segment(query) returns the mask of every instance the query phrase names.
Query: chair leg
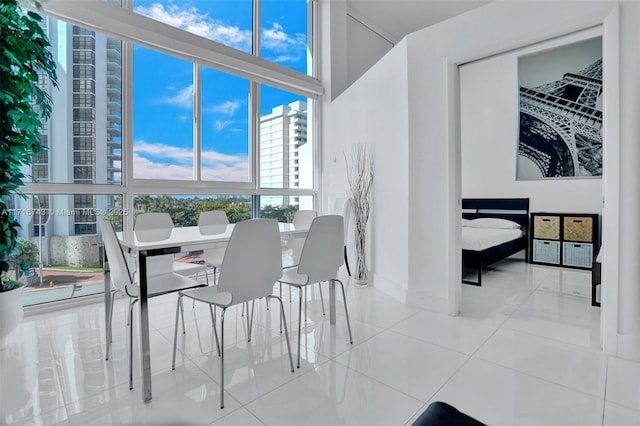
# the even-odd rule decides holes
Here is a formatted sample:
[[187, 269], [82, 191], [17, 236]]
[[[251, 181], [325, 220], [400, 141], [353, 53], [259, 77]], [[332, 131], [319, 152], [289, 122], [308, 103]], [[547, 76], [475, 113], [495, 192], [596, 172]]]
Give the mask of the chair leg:
[[[283, 316], [281, 311], [280, 318], [280, 333], [282, 333], [282, 330]], [[282, 284], [280, 281], [279, 286], [279, 295], [281, 301], [282, 295]], [[281, 302], [282, 304], [282, 301]]]
[[323, 316], [325, 315], [325, 309], [323, 297], [322, 290], [322, 284], [320, 281], [318, 284], [319, 288], [320, 296], [321, 303]]
[[223, 306], [221, 316], [221, 329], [220, 344], [221, 342], [220, 348], [221, 352], [220, 359], [220, 378], [221, 376], [220, 383], [220, 408], [223, 409], [224, 407], [224, 321], [226, 310]]
[[216, 326], [214, 309], [216, 308], [209, 304], [212, 321], [212, 325], [215, 339], [217, 348], [218, 356], [220, 356], [220, 343], [218, 337]]
[[344, 249], [344, 258], [345, 264], [348, 274], [348, 276], [351, 276], [350, 268], [349, 266], [347, 252], [347, 247], [345, 244]]
[[186, 330], [184, 316], [184, 310], [182, 300], [183, 299], [179, 298], [179, 306], [181, 311], [181, 315], [182, 323], [183, 334], [186, 334]]
[[253, 321], [254, 312], [255, 304], [255, 300], [252, 300], [251, 310], [249, 310], [248, 303], [247, 301], [247, 305], [248, 321], [248, 342], [251, 342], [251, 338]]
[[[176, 304], [176, 314], [174, 332], [174, 340], [172, 360], [172, 370], [175, 370], [176, 350], [177, 344], [178, 324], [179, 316], [182, 310], [181, 309], [182, 299], [183, 295], [179, 294], [177, 303]], [[184, 333], [184, 328], [183, 330], [183, 335]]]
[[[307, 321], [308, 316], [307, 303], [307, 288], [305, 285], [304, 290], [304, 301], [305, 319], [305, 324]], [[302, 295], [302, 288], [301, 290], [301, 297]]]
[[[297, 359], [297, 368], [300, 368], [300, 361], [301, 339], [301, 334], [302, 302], [302, 297], [300, 297], [299, 300], [299, 306], [298, 327], [298, 338]], [[300, 296], [302, 296], [302, 289], [300, 286]]]
[[[288, 351], [290, 361], [291, 371], [292, 372], [294, 372], [294, 368], [292, 358], [290, 344], [288, 333], [288, 330], [286, 324], [286, 320], [284, 325], [285, 331], [285, 335]], [[280, 311], [281, 317], [284, 317], [285, 313], [284, 310], [284, 306], [282, 301], [280, 297], [278, 297], [271, 295], [272, 296], [268, 296], [268, 298], [274, 298], [278, 300], [279, 301], [281, 310]]]
[[110, 310], [108, 318], [106, 342], [105, 360], [109, 360], [109, 353], [111, 346], [112, 341], [110, 337], [112, 336], [112, 324], [113, 312], [115, 297], [116, 292], [112, 292], [111, 297]]
[[351, 329], [349, 316], [347, 306], [346, 297], [343, 283], [339, 280], [335, 279], [337, 280], [333, 280], [334, 282], [337, 281], [341, 286], [344, 304], [345, 309], [345, 313], [347, 321], [348, 328], [350, 340], [350, 343], [353, 344], [352, 332]]
[[135, 305], [137, 299], [132, 299], [129, 309], [129, 314], [128, 312], [129, 318], [129, 389], [132, 390], [133, 388], [133, 328], [133, 316], [132, 312]]

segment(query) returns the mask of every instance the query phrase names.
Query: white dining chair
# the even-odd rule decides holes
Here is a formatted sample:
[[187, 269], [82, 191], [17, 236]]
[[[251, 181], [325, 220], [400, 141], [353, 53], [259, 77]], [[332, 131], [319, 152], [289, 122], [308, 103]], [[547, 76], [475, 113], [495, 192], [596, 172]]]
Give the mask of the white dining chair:
[[[170, 231], [175, 227], [169, 213], [153, 213], [142, 213], [137, 216], [134, 226], [134, 231], [137, 237], [146, 241], [152, 241], [166, 239], [170, 235]], [[206, 273], [207, 267], [203, 264], [176, 261], [172, 254], [149, 257], [147, 261], [149, 274], [151, 276], [173, 272], [185, 276], [197, 275], [201, 272], [205, 273], [205, 279], [208, 285], [208, 277]]]
[[[344, 244], [344, 226], [342, 216], [336, 215], [317, 216], [313, 221], [307, 235], [302, 251], [299, 264], [296, 268], [284, 269], [280, 282], [298, 288], [300, 292], [307, 286], [324, 281], [338, 282], [341, 286], [350, 341], [351, 345], [353, 341], [343, 283], [337, 277], [338, 270], [343, 263], [342, 248]], [[301, 323], [302, 296], [299, 301], [297, 367], [300, 368]]]
[[[293, 268], [297, 266], [299, 262], [301, 253], [306, 239], [299, 237], [290, 239], [287, 243], [288, 252], [285, 256], [285, 263], [284, 268]], [[292, 224], [297, 228], [309, 228], [314, 219], [318, 216], [316, 210], [299, 210], [293, 215]], [[323, 315], [325, 315], [325, 310], [321, 284], [318, 282]], [[304, 294], [301, 292], [300, 296], [305, 298], [305, 323], [307, 320], [307, 293], [305, 287]], [[291, 304], [291, 288], [290, 286], [289, 296], [289, 300]], [[280, 292], [282, 288], [280, 283]]]
[[[224, 323], [226, 311], [229, 307], [262, 298], [277, 299], [280, 304], [280, 314], [284, 318], [285, 313], [281, 298], [272, 294], [273, 286], [282, 275], [282, 262], [280, 236], [277, 222], [272, 219], [253, 219], [236, 223], [226, 249], [217, 285], [180, 292], [176, 308], [172, 369], [175, 370], [178, 322], [180, 314], [184, 317], [181, 298], [186, 297], [221, 308], [219, 341], [215, 324], [213, 328], [220, 358], [220, 408], [224, 408]], [[285, 333], [291, 370], [294, 371], [286, 322], [285, 320]]]
[[[111, 295], [111, 301], [108, 319], [108, 324], [105, 360], [109, 360], [109, 353], [111, 346], [110, 340], [114, 305], [115, 297], [117, 293], [123, 294], [129, 298], [128, 316], [129, 338], [129, 389], [133, 389], [133, 372], [132, 367], [133, 349], [133, 309], [139, 297], [139, 287], [134, 279], [134, 275], [127, 264], [124, 253], [119, 243], [111, 222], [102, 219], [100, 223], [104, 247], [109, 265], [110, 279], [115, 291]], [[204, 286], [204, 284], [176, 273], [170, 272], [163, 274], [156, 274], [147, 278], [148, 298], [191, 288]]]
[[[199, 214], [198, 223], [199, 230], [202, 235], [208, 235], [219, 234], [225, 232], [229, 223], [228, 217], [224, 211], [220, 210], [214, 210], [212, 211], [204, 211]], [[207, 267], [213, 268], [214, 284], [216, 284], [216, 272], [221, 267], [225, 251], [225, 247], [217, 247], [219, 248], [204, 249], [204, 260]]]
[[336, 198], [334, 206], [334, 214], [340, 215], [343, 217], [344, 225], [344, 263], [349, 277], [351, 274], [348, 259], [348, 252], [347, 248], [349, 239], [349, 227], [353, 213], [353, 198]]

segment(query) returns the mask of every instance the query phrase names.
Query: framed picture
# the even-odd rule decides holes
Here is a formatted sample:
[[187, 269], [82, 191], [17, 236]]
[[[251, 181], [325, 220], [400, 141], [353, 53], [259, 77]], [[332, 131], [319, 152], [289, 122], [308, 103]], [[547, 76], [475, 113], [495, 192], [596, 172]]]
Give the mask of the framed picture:
[[602, 79], [602, 36], [586, 40], [518, 58], [519, 106], [519, 119], [516, 180], [563, 178], [602, 177], [602, 132], [603, 120], [601, 95], [603, 90]]

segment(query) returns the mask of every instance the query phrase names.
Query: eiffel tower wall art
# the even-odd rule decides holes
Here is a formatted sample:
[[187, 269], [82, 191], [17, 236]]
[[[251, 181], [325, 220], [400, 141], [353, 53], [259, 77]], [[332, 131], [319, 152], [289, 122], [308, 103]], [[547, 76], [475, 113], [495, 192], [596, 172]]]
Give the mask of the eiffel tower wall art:
[[602, 177], [602, 128], [603, 124], [602, 103], [602, 38], [598, 37], [518, 58], [519, 100], [519, 119], [517, 167], [517, 180]]

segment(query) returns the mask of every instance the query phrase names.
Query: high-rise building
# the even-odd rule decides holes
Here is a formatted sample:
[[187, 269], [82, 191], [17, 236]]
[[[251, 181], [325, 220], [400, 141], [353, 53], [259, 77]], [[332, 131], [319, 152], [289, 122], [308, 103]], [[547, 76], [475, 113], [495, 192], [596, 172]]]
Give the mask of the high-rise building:
[[[286, 105], [282, 105], [272, 108], [272, 113], [260, 117], [260, 184], [262, 188], [298, 188], [300, 183], [300, 148], [307, 143], [307, 103], [302, 101], [296, 101]], [[288, 204], [291, 200], [287, 197], [268, 197], [262, 196], [262, 203], [266, 205], [281, 205]]]
[[[43, 126], [41, 133], [41, 142], [45, 149], [34, 157], [31, 170], [27, 172], [35, 182], [91, 184], [118, 184], [121, 179], [121, 41], [54, 19], [45, 17], [41, 24], [51, 43], [51, 52], [57, 65], [58, 89], [54, 88], [46, 75], [41, 74], [38, 85], [52, 95], [53, 105], [51, 117]], [[25, 215], [20, 219], [25, 237], [44, 235], [49, 236], [64, 236], [96, 234], [98, 218], [96, 212], [105, 211], [112, 206], [113, 197], [84, 194], [57, 196], [40, 194], [34, 196], [30, 206], [17, 202], [17, 207], [36, 209], [43, 215]]]

